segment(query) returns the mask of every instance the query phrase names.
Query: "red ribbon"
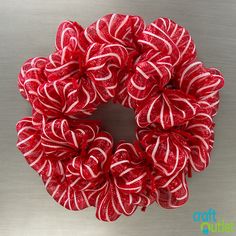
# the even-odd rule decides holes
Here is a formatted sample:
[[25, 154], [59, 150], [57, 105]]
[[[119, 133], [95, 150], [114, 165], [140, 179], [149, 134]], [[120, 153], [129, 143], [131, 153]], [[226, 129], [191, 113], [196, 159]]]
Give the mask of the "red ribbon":
[[[214, 138], [214, 123], [212, 119], [217, 112], [219, 101], [219, 90], [223, 87], [224, 81], [222, 74], [216, 68], [206, 68], [203, 63], [196, 60], [196, 47], [188, 31], [168, 18], [159, 18], [149, 25], [145, 25], [143, 19], [137, 16], [111, 14], [103, 17], [85, 29], [76, 22], [65, 21], [60, 24], [56, 36], [56, 50], [47, 57], [37, 57], [29, 59], [23, 64], [18, 79], [20, 93], [32, 105], [32, 116], [24, 118], [17, 123], [18, 138], [17, 146], [29, 164], [41, 177], [49, 194], [61, 205], [71, 210], [81, 210], [90, 206], [96, 207], [96, 215], [99, 220], [114, 221], [121, 215], [132, 215], [138, 207], [143, 211], [154, 202], [165, 208], [176, 208], [182, 206], [188, 199], [189, 195], [186, 176], [192, 177], [192, 171], [201, 172], [208, 166]], [[87, 119], [100, 105], [109, 101], [117, 102], [134, 110], [137, 126], [137, 139], [134, 143], [120, 142], [116, 146], [110, 134], [102, 130], [100, 122]]]

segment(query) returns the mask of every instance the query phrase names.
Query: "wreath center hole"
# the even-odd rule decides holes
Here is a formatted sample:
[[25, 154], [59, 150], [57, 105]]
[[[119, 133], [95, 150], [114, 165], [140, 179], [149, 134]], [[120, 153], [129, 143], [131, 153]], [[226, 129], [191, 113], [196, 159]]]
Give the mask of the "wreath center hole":
[[95, 119], [101, 121], [101, 125], [103, 130], [109, 132], [112, 136], [114, 140], [115, 144], [122, 140], [126, 141], [127, 142], [131, 142], [135, 141], [135, 134], [136, 128], [135, 115], [132, 109], [127, 108], [119, 104], [118, 104], [110, 102], [109, 103], [100, 105], [98, 108], [90, 118]]

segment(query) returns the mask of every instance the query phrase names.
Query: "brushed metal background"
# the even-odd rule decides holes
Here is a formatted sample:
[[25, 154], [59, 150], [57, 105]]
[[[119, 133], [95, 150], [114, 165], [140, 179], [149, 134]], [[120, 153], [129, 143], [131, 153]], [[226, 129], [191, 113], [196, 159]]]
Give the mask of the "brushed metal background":
[[[138, 236], [145, 235], [171, 236], [175, 235], [190, 236], [201, 235], [198, 228], [198, 224], [193, 222], [191, 217], [193, 212], [197, 210], [202, 211], [212, 208], [216, 209], [219, 217], [236, 223], [236, 141], [236, 128], [235, 124], [236, 116], [236, 31], [235, 27], [236, 19], [236, 0], [230, 0], [138, 0], [134, 1], [122, 0], [86, 0], [60, 0], [56, 1], [50, 0], [45, 1], [35, 0], [0, 0], [0, 106], [0, 159], [0, 235], [41, 235], [76, 235], [85, 236], [89, 235], [106, 236], [111, 235], [115, 236], [122, 235]], [[111, 12], [141, 15], [148, 23], [161, 16], [170, 17], [187, 28], [195, 40], [200, 58], [208, 66], [218, 67], [223, 72], [226, 82], [222, 95], [220, 110], [216, 119], [216, 139], [211, 164], [207, 170], [200, 174], [196, 174], [189, 180], [190, 192], [190, 200], [185, 206], [176, 210], [165, 210], [153, 205], [145, 213], [138, 211], [131, 217], [122, 217], [116, 222], [111, 224], [100, 222], [94, 218], [94, 209], [90, 208], [81, 212], [68, 211], [61, 207], [48, 195], [36, 173], [27, 166], [22, 156], [15, 147], [16, 138], [15, 125], [17, 120], [30, 113], [29, 105], [22, 99], [17, 90], [17, 76], [20, 66], [27, 58], [40, 55], [45, 56], [53, 50], [54, 38], [57, 26], [64, 19], [78, 20], [84, 27], [100, 17]], [[134, 128], [132, 112], [119, 106], [106, 105], [96, 114], [107, 124], [106, 128], [118, 139], [122, 137], [132, 141]]]

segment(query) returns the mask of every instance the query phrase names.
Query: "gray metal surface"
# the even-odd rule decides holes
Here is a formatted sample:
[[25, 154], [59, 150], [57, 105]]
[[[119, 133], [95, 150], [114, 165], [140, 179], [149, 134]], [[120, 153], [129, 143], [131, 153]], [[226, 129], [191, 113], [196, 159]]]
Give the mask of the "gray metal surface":
[[[115, 236], [122, 235], [138, 236], [145, 235], [171, 236], [175, 235], [190, 236], [202, 235], [199, 231], [198, 224], [193, 222], [192, 215], [194, 211], [204, 211], [210, 208], [216, 209], [218, 216], [228, 221], [236, 222], [236, 128], [235, 124], [236, 118], [236, 32], [235, 28], [236, 18], [236, 0], [230, 0], [149, 0], [138, 0], [134, 1], [120, 0], [87, 0], [61, 0], [57, 1], [49, 0], [45, 1], [35, 0], [0, 0], [0, 143], [0, 235], [41, 235], [77, 235], [84, 236], [91, 235], [106, 236], [111, 235]], [[222, 95], [220, 110], [216, 119], [216, 139], [211, 164], [207, 170], [200, 174], [196, 174], [189, 180], [190, 192], [190, 200], [185, 206], [176, 210], [164, 210], [154, 205], [147, 209], [145, 213], [138, 211], [131, 217], [122, 217], [115, 223], [103, 223], [95, 219], [93, 207], [78, 213], [69, 211], [61, 207], [48, 195], [36, 173], [27, 166], [22, 156], [15, 147], [16, 138], [15, 125], [17, 120], [30, 113], [29, 105], [22, 99], [17, 90], [17, 76], [20, 66], [27, 58], [40, 55], [45, 56], [52, 51], [54, 43], [54, 36], [59, 22], [65, 19], [78, 20], [84, 27], [100, 17], [111, 12], [141, 15], [148, 23], [161, 16], [170, 17], [187, 28], [195, 40], [200, 58], [208, 66], [218, 67], [223, 72], [226, 82]], [[116, 138], [122, 138], [132, 139], [134, 126], [132, 124], [133, 114], [121, 107], [112, 107], [108, 105], [98, 115], [106, 123], [110, 123], [108, 128]]]

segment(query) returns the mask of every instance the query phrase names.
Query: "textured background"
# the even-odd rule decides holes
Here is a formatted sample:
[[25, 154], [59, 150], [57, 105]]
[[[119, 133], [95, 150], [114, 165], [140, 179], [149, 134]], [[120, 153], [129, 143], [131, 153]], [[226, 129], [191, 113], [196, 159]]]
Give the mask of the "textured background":
[[[193, 222], [191, 217], [194, 211], [203, 211], [212, 208], [216, 209], [219, 217], [236, 222], [236, 186], [235, 182], [236, 174], [236, 128], [235, 124], [236, 116], [236, 84], [235, 80], [236, 70], [236, 32], [235, 28], [236, 16], [236, 0], [149, 0], [138, 0], [134, 1], [122, 0], [85, 0], [60, 0], [56, 1], [50, 0], [45, 1], [35, 0], [0, 0], [0, 74], [1, 78], [0, 89], [0, 162], [0, 235], [41, 235], [78, 235], [83, 236], [88, 235], [109, 236], [125, 235], [136, 236], [146, 235], [171, 236], [175, 235], [190, 236], [201, 235], [198, 228], [198, 224]], [[16, 80], [20, 66], [27, 58], [40, 55], [45, 56], [52, 51], [54, 43], [54, 37], [58, 24], [65, 19], [78, 20], [84, 27], [106, 14], [112, 12], [142, 15], [146, 22], [150, 22], [161, 16], [166, 16], [171, 18], [188, 29], [195, 40], [199, 54], [199, 58], [205, 62], [207, 66], [215, 66], [222, 70], [226, 81], [225, 87], [221, 94], [222, 99], [219, 113], [215, 120], [217, 125], [215, 147], [213, 152], [211, 166], [203, 173], [194, 175], [189, 181], [190, 191], [190, 200], [185, 206], [176, 210], [164, 210], [154, 205], [147, 209], [145, 214], [139, 211], [129, 218], [122, 217], [115, 223], [103, 223], [95, 219], [93, 208], [78, 212], [68, 211], [61, 207], [49, 197], [37, 175], [26, 164], [22, 156], [15, 147], [16, 138], [15, 123], [29, 112], [29, 106], [18, 93]], [[111, 131], [116, 138], [123, 138], [132, 139], [134, 130], [133, 119], [133, 114], [122, 107], [108, 105], [96, 114], [108, 125], [107, 129]]]

